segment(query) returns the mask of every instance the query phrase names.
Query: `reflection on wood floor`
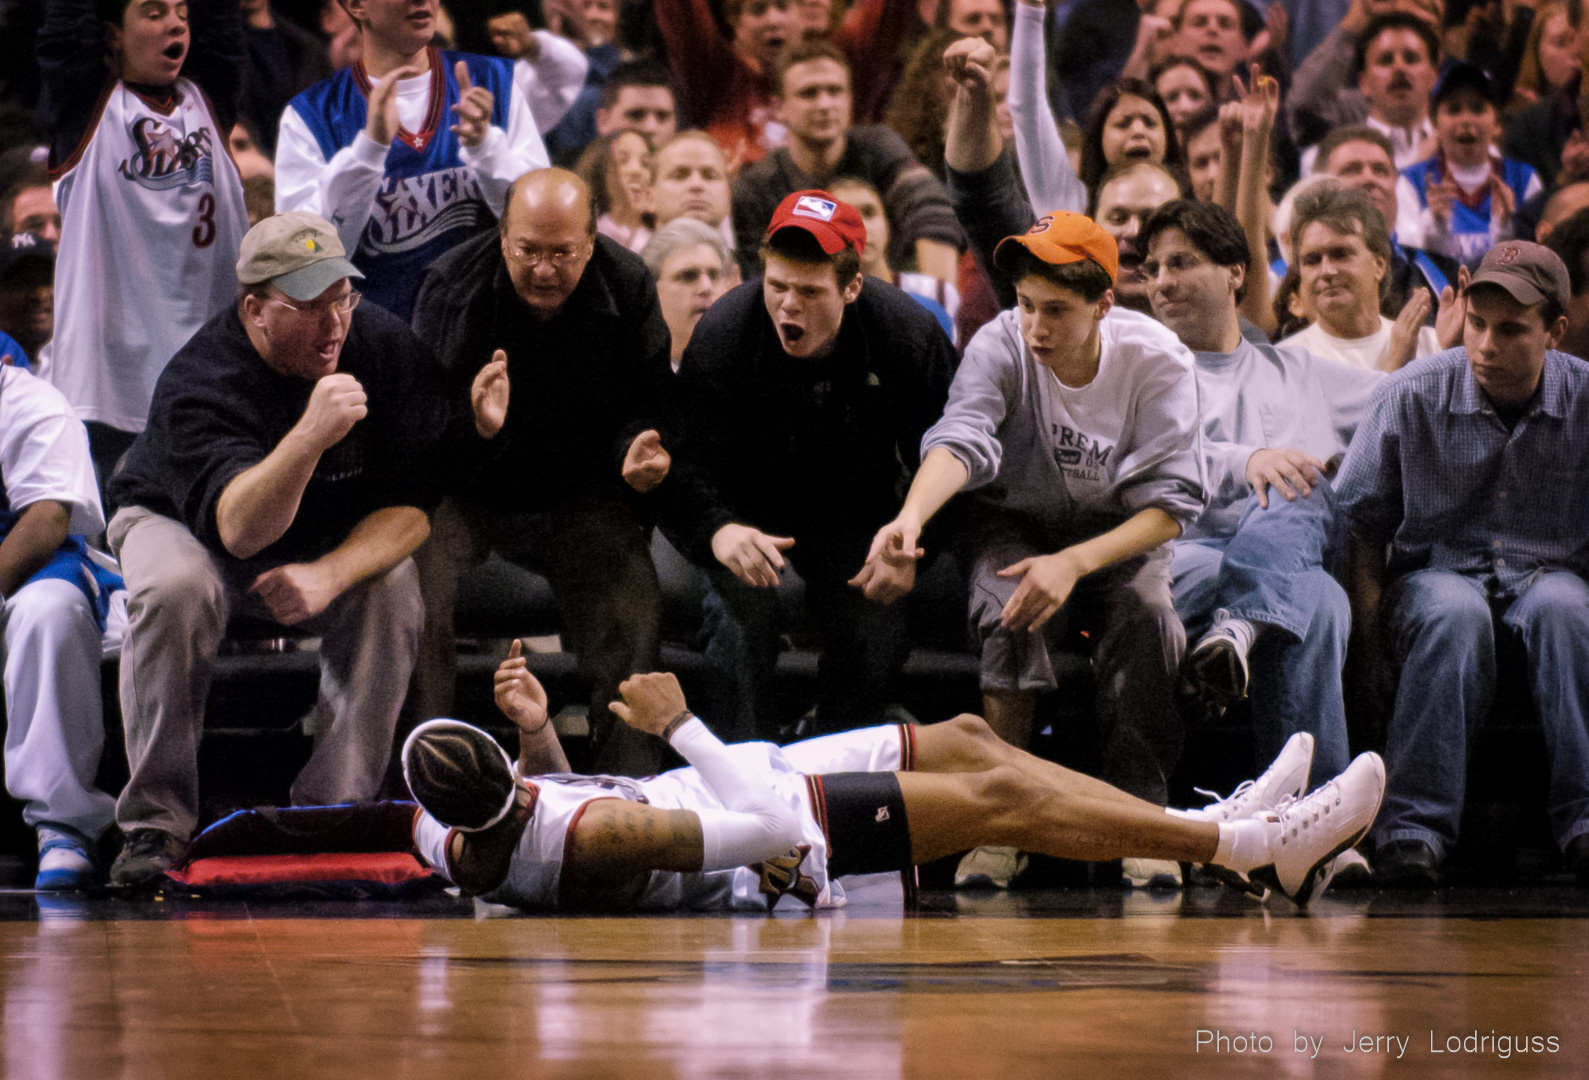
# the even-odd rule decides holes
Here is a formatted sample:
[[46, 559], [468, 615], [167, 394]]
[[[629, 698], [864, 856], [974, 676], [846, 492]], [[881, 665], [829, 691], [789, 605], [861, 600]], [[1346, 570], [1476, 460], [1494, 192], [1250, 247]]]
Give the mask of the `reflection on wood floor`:
[[292, 906], [83, 903], [36, 909], [27, 895], [0, 898], [0, 1027], [6, 1078], [57, 1080], [105, 1077], [868, 1077], [1044, 1077], [1589, 1075], [1589, 928], [1578, 893], [1565, 889], [1524, 905], [1504, 894], [1399, 907], [1327, 898], [1313, 917], [1179, 895], [971, 901], [929, 897], [929, 914], [907, 918], [889, 903], [861, 904], [825, 917], [487, 918], [460, 901], [389, 909]]

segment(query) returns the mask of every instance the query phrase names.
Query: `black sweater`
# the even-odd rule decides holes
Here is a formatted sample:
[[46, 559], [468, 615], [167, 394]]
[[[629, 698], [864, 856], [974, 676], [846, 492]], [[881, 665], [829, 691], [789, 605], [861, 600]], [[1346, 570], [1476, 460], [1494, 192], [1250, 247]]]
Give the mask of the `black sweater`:
[[783, 350], [765, 306], [759, 279], [727, 293], [702, 317], [679, 370], [679, 418], [668, 437], [675, 457], [672, 473], [659, 490], [662, 529], [687, 556], [701, 565], [712, 566], [711, 536], [726, 523], [737, 522], [798, 540], [791, 554], [797, 567], [836, 560], [851, 573], [859, 569], [874, 532], [897, 514], [919, 462], [921, 436], [942, 414], [956, 361], [955, 350], [931, 314], [895, 287], [868, 277], [857, 300], [846, 309], [832, 353], [818, 359], [792, 359]]
[[499, 347], [507, 353], [511, 386], [510, 403], [503, 431], [455, 470], [450, 489], [462, 497], [510, 512], [551, 510], [592, 494], [611, 496], [622, 492], [621, 465], [630, 442], [643, 430], [660, 427], [672, 376], [670, 335], [658, 304], [655, 284], [640, 258], [604, 236], [595, 237], [595, 251], [578, 285], [552, 319], [537, 321], [512, 289], [496, 231], [457, 246], [434, 263], [421, 288], [413, 316], [415, 333], [435, 348], [446, 371], [453, 410], [468, 416], [471, 381]]
[[[172, 358], [157, 382], [147, 426], [110, 482], [109, 495], [113, 507], [140, 506], [182, 522], [207, 548], [227, 559], [215, 519], [220, 495], [239, 474], [263, 460], [302, 417], [315, 382], [272, 371], [253, 347], [234, 307], [214, 317]], [[368, 414], [320, 458], [288, 532], [256, 557], [268, 561], [309, 561], [331, 551], [371, 512], [395, 505], [431, 509], [438, 495], [437, 472], [446, 457], [442, 444], [448, 437], [449, 415], [435, 358], [400, 320], [372, 304], [357, 308], [337, 368], [357, 379], [368, 396]]]

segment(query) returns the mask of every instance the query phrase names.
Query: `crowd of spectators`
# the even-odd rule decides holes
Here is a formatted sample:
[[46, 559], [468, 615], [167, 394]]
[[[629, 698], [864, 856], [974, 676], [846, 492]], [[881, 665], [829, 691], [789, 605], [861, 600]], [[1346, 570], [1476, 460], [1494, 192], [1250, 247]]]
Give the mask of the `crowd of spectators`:
[[[773, 739], [782, 577], [797, 571], [822, 658], [807, 733], [845, 730], [893, 716], [913, 632], [903, 604], [921, 561], [949, 555], [964, 574], [966, 623], [988, 724], [1007, 743], [1030, 744], [1062, 650], [1091, 655], [1102, 777], [1160, 806], [1194, 721], [1248, 698], [1259, 765], [1301, 731], [1313, 739], [1316, 778], [1338, 774], [1365, 736], [1385, 748], [1390, 788], [1368, 852], [1343, 854], [1337, 870], [1391, 886], [1432, 887], [1458, 838], [1469, 746], [1497, 694], [1497, 643], [1517, 639], [1550, 757], [1549, 814], [1567, 869], [1589, 882], [1589, 367], [1589, 146], [1580, 87], [1589, 34], [1580, 5], [1538, 0], [546, 0], [0, 0], [0, 587], [7, 786], [39, 839], [39, 888], [146, 884], [174, 864], [200, 824], [197, 753], [213, 662], [234, 617], [293, 627], [321, 639], [313, 754], [289, 793], [299, 805], [376, 798], [404, 728], [454, 708], [458, 581], [492, 552], [547, 579], [579, 671], [598, 769], [625, 776], [657, 771], [666, 747], [608, 713], [623, 678], [661, 665], [658, 542], [701, 569], [711, 725], [731, 739]], [[94, 787], [105, 736], [97, 666], [117, 651], [130, 783], [118, 794]], [[1020, 851], [978, 848], [960, 865], [958, 884], [1004, 886], [1025, 866]], [[1179, 881], [1176, 865], [1126, 865], [1128, 882]], [[98, 865], [96, 847], [116, 827], [124, 840], [112, 868]], [[1362, 698], [1383, 726], [1347, 723]]]

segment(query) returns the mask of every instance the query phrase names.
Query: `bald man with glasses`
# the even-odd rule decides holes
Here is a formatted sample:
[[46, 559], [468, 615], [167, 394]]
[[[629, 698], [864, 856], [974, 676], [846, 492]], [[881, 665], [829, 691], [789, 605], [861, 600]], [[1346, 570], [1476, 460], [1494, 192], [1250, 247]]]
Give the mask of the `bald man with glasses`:
[[121, 661], [120, 688], [131, 777], [117, 804], [117, 820], [128, 839], [110, 874], [112, 886], [133, 887], [153, 882], [180, 856], [199, 819], [197, 754], [213, 660], [233, 614], [320, 636], [321, 689], [313, 721], [314, 751], [290, 789], [297, 806], [375, 798], [384, 775], [423, 617], [413, 552], [426, 538], [451, 419], [435, 357], [400, 320], [373, 304], [360, 307], [356, 271], [329, 221], [302, 211], [267, 218], [244, 237], [237, 269], [241, 293], [235, 306], [213, 318], [176, 354], [157, 382], [148, 423], [110, 484], [114, 516], [107, 531], [129, 588], [129, 625]]
[[476, 426], [474, 450], [450, 472], [447, 496], [434, 516], [431, 540], [416, 554], [427, 617], [411, 712], [420, 720], [451, 714], [457, 668], [453, 616], [458, 579], [491, 552], [546, 577], [561, 606], [565, 641], [590, 692], [589, 711], [601, 772], [646, 776], [661, 768], [663, 742], [615, 721], [608, 707], [625, 677], [659, 667], [660, 590], [649, 547], [644, 496], [665, 481], [672, 463], [659, 433], [672, 375], [670, 336], [651, 275], [638, 256], [596, 232], [590, 190], [578, 176], [559, 168], [527, 172], [510, 188], [497, 231], [462, 244], [434, 263], [415, 304], [415, 332], [436, 349], [447, 374], [455, 414], [470, 414], [472, 393], [487, 416]]

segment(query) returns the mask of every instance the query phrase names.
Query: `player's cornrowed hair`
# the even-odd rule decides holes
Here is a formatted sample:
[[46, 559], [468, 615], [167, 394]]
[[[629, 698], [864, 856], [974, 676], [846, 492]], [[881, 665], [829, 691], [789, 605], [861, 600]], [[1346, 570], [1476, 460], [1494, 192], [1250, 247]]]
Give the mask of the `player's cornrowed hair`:
[[405, 779], [416, 801], [440, 823], [466, 831], [477, 831], [492, 826], [505, 817], [515, 803], [515, 780], [505, 752], [488, 733], [458, 721], [437, 719], [418, 726], [405, 743], [402, 754]]

